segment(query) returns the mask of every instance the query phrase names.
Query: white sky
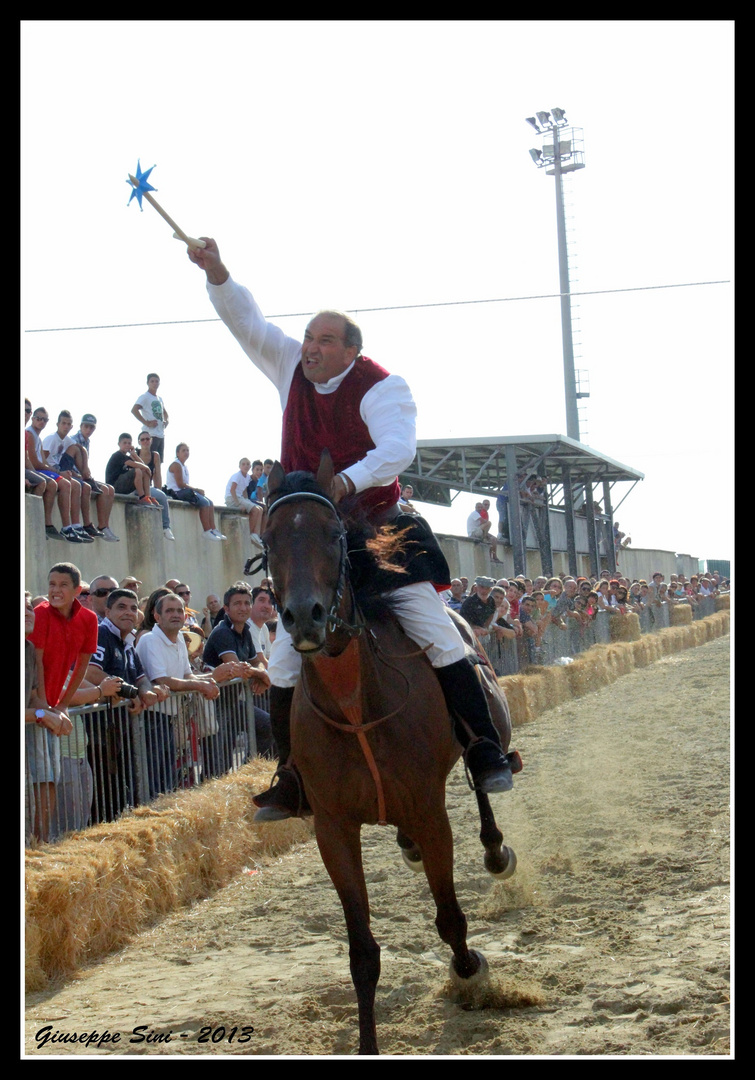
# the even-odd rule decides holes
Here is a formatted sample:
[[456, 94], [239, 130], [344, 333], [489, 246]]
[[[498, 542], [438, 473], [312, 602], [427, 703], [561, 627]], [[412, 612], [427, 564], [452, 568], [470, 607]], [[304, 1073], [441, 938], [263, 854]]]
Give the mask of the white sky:
[[[155, 369], [171, 419], [167, 445], [189, 442], [191, 479], [219, 503], [240, 456], [275, 457], [279, 451], [280, 411], [277, 395], [219, 322], [189, 323], [215, 317], [200, 273], [153, 207], [128, 204], [127, 173], [157, 164], [150, 178], [157, 200], [188, 234], [214, 236], [235, 279], [251, 288], [268, 317], [333, 307], [358, 309], [558, 293], [554, 180], [535, 168], [527, 152], [539, 139], [523, 118], [558, 105], [584, 133], [586, 167], [570, 179], [578, 264], [571, 290], [612, 290], [726, 280], [731, 283], [574, 298], [582, 322], [577, 365], [590, 373], [586, 444], [647, 474], [615, 514], [637, 547], [661, 547], [710, 559], [733, 555], [733, 23], [721, 21], [465, 22], [22, 22], [22, 392], [54, 418], [62, 408], [99, 417], [91, 457], [100, 476], [122, 430], [139, 430], [129, 410]], [[418, 404], [420, 439], [566, 432], [558, 298], [358, 314], [368, 355], [409, 382]], [[475, 498], [462, 493], [450, 511], [424, 506], [436, 530], [462, 532]], [[307, 325], [305, 316], [275, 319], [294, 337]], [[33, 330], [94, 326], [103, 328], [29, 334]], [[629, 485], [614, 488], [615, 505]]]

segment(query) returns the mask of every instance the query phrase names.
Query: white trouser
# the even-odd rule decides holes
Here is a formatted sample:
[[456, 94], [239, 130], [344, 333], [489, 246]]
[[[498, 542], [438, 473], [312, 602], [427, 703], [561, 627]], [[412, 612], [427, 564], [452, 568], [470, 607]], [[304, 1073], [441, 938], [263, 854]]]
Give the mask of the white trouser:
[[[422, 648], [427, 648], [427, 654], [434, 668], [445, 667], [465, 657], [465, 645], [431, 582], [420, 582], [402, 587], [388, 594], [392, 610], [406, 634]], [[290, 636], [279, 617], [275, 640], [271, 649], [268, 674], [274, 686], [283, 688], [296, 686], [301, 668], [301, 657], [292, 646]]]

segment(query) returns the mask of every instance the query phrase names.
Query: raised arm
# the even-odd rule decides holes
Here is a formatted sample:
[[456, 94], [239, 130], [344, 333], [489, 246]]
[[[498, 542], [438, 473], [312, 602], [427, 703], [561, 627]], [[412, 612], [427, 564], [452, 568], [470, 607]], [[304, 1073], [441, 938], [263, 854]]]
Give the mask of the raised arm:
[[227, 269], [222, 262], [217, 243], [209, 237], [200, 237], [205, 243], [205, 248], [188, 249], [189, 259], [205, 271], [209, 283], [215, 285], [222, 285], [227, 281], [230, 275]]

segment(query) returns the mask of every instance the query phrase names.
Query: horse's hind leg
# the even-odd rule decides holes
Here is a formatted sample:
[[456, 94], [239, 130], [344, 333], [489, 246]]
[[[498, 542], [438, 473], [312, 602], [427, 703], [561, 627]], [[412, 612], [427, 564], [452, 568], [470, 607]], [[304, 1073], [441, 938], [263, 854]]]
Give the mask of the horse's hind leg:
[[360, 1039], [359, 1054], [378, 1055], [374, 1007], [375, 993], [380, 971], [380, 949], [369, 928], [369, 906], [363, 871], [361, 853], [360, 830], [358, 825], [329, 818], [324, 819], [316, 813], [315, 818], [316, 837], [323, 861], [341, 901], [346, 922], [349, 941], [350, 968], [358, 1003]]
[[453, 878], [453, 839], [447, 815], [444, 808], [441, 815], [436, 819], [431, 835], [426, 834], [418, 841], [428, 881], [436, 906], [437, 914], [435, 922], [441, 939], [449, 945], [453, 952], [452, 970], [462, 979], [468, 979], [477, 974], [484, 960], [478, 952], [469, 950], [466, 940], [467, 930], [467, 920], [457, 900]]
[[488, 795], [475, 790], [481, 821], [480, 839], [485, 849], [484, 864], [489, 873], [498, 878], [507, 878], [513, 875], [516, 868], [516, 857], [513, 849], [503, 844], [503, 836], [496, 824]]

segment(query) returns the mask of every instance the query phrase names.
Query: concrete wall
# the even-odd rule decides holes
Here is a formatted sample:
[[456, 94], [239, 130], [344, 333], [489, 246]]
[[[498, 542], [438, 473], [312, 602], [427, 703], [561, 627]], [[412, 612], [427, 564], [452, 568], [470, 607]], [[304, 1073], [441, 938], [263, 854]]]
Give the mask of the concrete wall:
[[[136, 504], [128, 497], [116, 495], [110, 525], [120, 540], [118, 544], [96, 539], [92, 544], [77, 545], [48, 539], [45, 534], [42, 498], [25, 495], [25, 554], [24, 585], [33, 595], [46, 594], [48, 570], [57, 562], [73, 562], [81, 571], [85, 581], [104, 573], [120, 581], [129, 573], [144, 581], [139, 595], [145, 595], [174, 577], [187, 583], [192, 589], [191, 607], [201, 610], [209, 593], [222, 594], [229, 585], [243, 576], [243, 567], [249, 556], [260, 551], [250, 545], [247, 514], [225, 508], [215, 508], [216, 525], [227, 537], [226, 541], [214, 542], [204, 539], [198, 512], [194, 507], [170, 500], [171, 528], [176, 538], [175, 543], [164, 539], [160, 511]], [[263, 577], [261, 572], [245, 580], [254, 586]], [[56, 509], [53, 520], [59, 529], [61, 524]]]
[[[48, 569], [61, 560], [75, 563], [86, 581], [105, 573], [120, 581], [129, 573], [144, 581], [140, 594], [145, 595], [174, 576], [192, 587], [192, 608], [201, 609], [209, 592], [222, 594], [231, 583], [242, 577], [245, 561], [259, 550], [250, 546], [247, 514], [225, 508], [215, 507], [216, 524], [227, 537], [225, 542], [209, 542], [203, 536], [197, 509], [183, 503], [170, 500], [171, 527], [177, 541], [167, 541], [163, 538], [160, 511], [135, 504], [130, 497], [116, 496], [110, 525], [122, 541], [116, 544], [98, 540], [92, 544], [76, 545], [46, 539], [41, 498], [25, 495], [25, 586], [33, 595], [46, 594]], [[472, 582], [478, 574], [497, 578], [514, 575], [513, 550], [499, 543], [498, 554], [504, 565], [492, 564], [488, 544], [446, 534], [436, 534], [453, 576], [467, 576]], [[619, 572], [628, 577], [649, 579], [659, 569], [667, 582], [671, 573], [681, 571], [688, 577], [698, 572], [698, 559], [664, 550], [625, 548], [620, 554]], [[533, 579], [542, 573], [539, 549], [527, 550], [527, 575]], [[554, 550], [554, 573], [568, 573], [567, 552]], [[589, 557], [578, 553], [579, 574], [589, 576]], [[259, 572], [247, 581], [257, 585], [263, 574]], [[55, 509], [53, 522], [61, 528]]]

